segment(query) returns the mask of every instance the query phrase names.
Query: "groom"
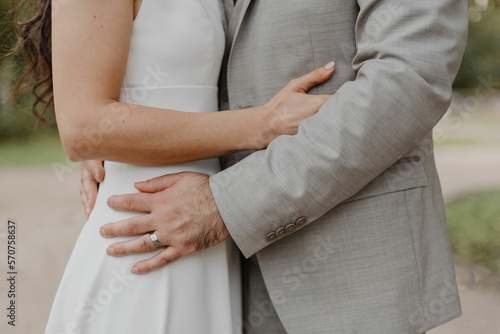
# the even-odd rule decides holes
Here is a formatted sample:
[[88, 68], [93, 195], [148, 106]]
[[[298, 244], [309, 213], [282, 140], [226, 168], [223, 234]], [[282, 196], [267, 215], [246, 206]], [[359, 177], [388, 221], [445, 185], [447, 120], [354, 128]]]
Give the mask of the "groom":
[[[265, 151], [239, 152], [223, 158], [225, 170], [211, 177], [194, 173], [183, 173], [163, 177], [138, 185], [143, 194], [110, 197], [109, 203], [114, 209], [152, 212], [149, 230], [163, 231], [170, 239], [158, 240], [168, 247], [158, 255], [141, 263], [134, 271], [142, 273], [167, 265], [182, 256], [208, 248], [231, 236], [247, 260], [243, 260], [244, 315], [243, 326], [248, 333], [421, 333], [461, 315], [440, 186], [434, 162], [431, 130], [450, 104], [452, 82], [457, 72], [465, 44], [467, 27], [467, 0], [306, 0], [239, 0], [235, 5], [225, 0], [228, 39], [232, 46], [228, 51], [220, 86], [222, 109], [234, 109], [262, 105], [290, 80], [334, 59], [337, 64], [333, 79], [311, 90], [313, 94], [334, 94], [316, 115], [303, 121], [296, 136], [282, 136], [273, 141]], [[102, 233], [109, 236], [137, 234], [142, 219], [104, 225]], [[130, 242], [114, 249], [118, 255], [150, 251], [155, 246]]]

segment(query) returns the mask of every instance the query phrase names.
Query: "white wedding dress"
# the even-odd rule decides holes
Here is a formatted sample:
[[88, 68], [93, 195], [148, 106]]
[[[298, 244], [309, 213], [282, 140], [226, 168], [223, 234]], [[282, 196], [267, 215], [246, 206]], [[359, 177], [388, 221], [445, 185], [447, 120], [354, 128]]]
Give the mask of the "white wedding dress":
[[[105, 180], [100, 187], [95, 207], [74, 248], [56, 295], [45, 334], [77, 333], [92, 334], [220, 334], [239, 333], [241, 322], [241, 296], [238, 252], [233, 242], [229, 240], [205, 251], [187, 256], [153, 273], [137, 276], [129, 272], [135, 262], [151, 257], [154, 253], [118, 257], [107, 256], [106, 249], [110, 244], [131, 238], [102, 238], [99, 233], [100, 225], [132, 217], [137, 214], [113, 211], [105, 202], [110, 195], [136, 192], [133, 183], [166, 174], [187, 171], [212, 174], [220, 170], [218, 158], [205, 160], [162, 167], [145, 167], [112, 162], [105, 162]], [[139, 13], [134, 22], [127, 68], [121, 91], [121, 102], [192, 112], [209, 112], [218, 110], [217, 86], [225, 42], [218, 0], [144, 0]]]

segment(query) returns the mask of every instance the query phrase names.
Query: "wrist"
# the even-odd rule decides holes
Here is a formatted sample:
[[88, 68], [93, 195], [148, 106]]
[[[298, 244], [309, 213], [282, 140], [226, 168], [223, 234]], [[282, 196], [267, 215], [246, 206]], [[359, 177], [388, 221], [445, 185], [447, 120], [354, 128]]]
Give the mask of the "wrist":
[[254, 125], [250, 135], [251, 149], [259, 150], [260, 149], [265, 149], [274, 138], [276, 137], [275, 132], [272, 127], [272, 114], [270, 108], [265, 106], [250, 109], [253, 122]]

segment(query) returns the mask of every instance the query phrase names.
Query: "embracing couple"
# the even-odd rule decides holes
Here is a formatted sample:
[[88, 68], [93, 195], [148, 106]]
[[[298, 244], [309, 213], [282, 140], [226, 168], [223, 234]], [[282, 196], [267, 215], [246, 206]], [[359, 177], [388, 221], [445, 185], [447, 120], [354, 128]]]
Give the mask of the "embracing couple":
[[463, 0], [251, 0], [95, 0], [58, 2], [43, 0], [39, 14], [24, 29], [25, 46], [31, 41], [38, 47], [25, 50], [39, 66], [32, 69], [43, 84], [44, 65], [52, 82], [56, 116], [64, 148], [71, 160], [83, 161], [82, 194], [89, 218], [75, 246], [54, 301], [46, 333], [167, 333], [171, 334], [276, 333], [395, 333], [419, 334], [461, 315], [441, 192], [433, 156], [431, 129], [446, 111], [451, 99], [451, 86], [461, 60], [467, 32], [467, 1]]

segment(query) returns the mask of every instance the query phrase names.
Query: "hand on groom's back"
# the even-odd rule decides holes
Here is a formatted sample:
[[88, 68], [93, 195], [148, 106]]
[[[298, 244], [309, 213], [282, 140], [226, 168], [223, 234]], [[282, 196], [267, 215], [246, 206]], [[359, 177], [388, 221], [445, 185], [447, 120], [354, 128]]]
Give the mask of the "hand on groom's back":
[[98, 188], [98, 184], [104, 180], [105, 172], [103, 165], [103, 161], [97, 160], [90, 160], [81, 162], [81, 183], [80, 192], [82, 203], [85, 209], [86, 220], [88, 219], [94, 207], [96, 201]]
[[156, 249], [149, 234], [155, 231], [159, 242], [166, 248], [150, 258], [136, 263], [132, 269], [133, 273], [144, 274], [163, 267], [184, 256], [215, 246], [229, 237], [229, 233], [220, 215], [212, 195], [207, 175], [190, 172], [184, 172], [163, 176], [134, 185], [141, 193], [113, 196], [108, 199], [108, 205], [115, 210], [143, 212], [148, 214], [101, 226], [100, 234], [105, 237], [132, 236], [138, 237], [128, 241], [115, 243], [108, 247], [107, 254], [115, 256], [120, 256], [150, 252]]

